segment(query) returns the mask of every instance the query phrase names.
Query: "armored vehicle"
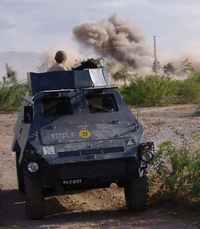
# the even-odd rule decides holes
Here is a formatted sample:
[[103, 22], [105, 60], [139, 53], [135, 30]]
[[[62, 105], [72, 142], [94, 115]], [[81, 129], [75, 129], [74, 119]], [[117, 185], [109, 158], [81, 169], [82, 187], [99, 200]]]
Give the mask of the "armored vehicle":
[[79, 66], [71, 71], [39, 73], [28, 73], [28, 91], [25, 96], [23, 102], [14, 131], [14, 137], [12, 147], [12, 151], [16, 152], [16, 161], [18, 184], [19, 189], [22, 193], [25, 192], [26, 202], [26, 214], [29, 219], [40, 219], [45, 217], [45, 196], [54, 191], [55, 188], [61, 187], [65, 190], [83, 190], [108, 187], [114, 182], [120, 187], [124, 187], [127, 206], [130, 211], [137, 211], [144, 210], [148, 203], [149, 184], [148, 177], [146, 170], [148, 164], [153, 158], [154, 145], [153, 142], [147, 142], [142, 124], [137, 120], [123, 100], [121, 96], [115, 87], [110, 86], [108, 67], [102, 67], [83, 70]]

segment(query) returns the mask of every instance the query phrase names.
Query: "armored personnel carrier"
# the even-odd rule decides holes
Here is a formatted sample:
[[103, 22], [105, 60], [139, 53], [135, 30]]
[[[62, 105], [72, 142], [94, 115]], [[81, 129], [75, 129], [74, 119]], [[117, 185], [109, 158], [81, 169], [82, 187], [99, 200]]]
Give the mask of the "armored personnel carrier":
[[29, 90], [25, 95], [15, 128], [12, 147], [12, 151], [16, 152], [16, 161], [18, 184], [19, 189], [23, 194], [25, 191], [26, 203], [26, 214], [29, 219], [40, 219], [45, 217], [45, 196], [51, 192], [57, 187], [61, 187], [65, 190], [82, 190], [109, 187], [111, 183], [115, 183], [120, 187], [124, 187], [127, 206], [130, 211], [137, 211], [144, 210], [148, 204], [149, 184], [148, 175], [146, 171], [147, 165], [153, 158], [154, 145], [153, 142], [147, 142], [143, 127], [134, 116], [123, 100], [121, 96], [115, 87], [110, 86], [108, 68], [105, 67], [95, 68], [84, 70], [79, 66], [71, 71], [39, 73], [28, 73], [28, 86]]

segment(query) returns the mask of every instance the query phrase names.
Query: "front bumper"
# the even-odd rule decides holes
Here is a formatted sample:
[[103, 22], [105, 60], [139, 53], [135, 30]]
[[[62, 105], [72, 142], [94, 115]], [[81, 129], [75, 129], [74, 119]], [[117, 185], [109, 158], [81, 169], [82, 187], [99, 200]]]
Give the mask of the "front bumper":
[[[97, 186], [98, 188], [101, 184], [106, 183], [110, 183], [124, 180], [129, 179], [138, 173], [138, 169], [140, 166], [140, 162], [135, 159], [137, 158], [133, 157], [131, 158], [127, 158], [98, 161], [86, 162], [70, 164], [51, 165], [47, 164], [43, 165], [42, 171], [34, 174], [38, 182], [39, 186], [44, 188], [49, 187], [64, 186], [64, 187], [68, 186], [69, 189], [73, 189], [76, 186], [82, 187], [86, 187], [92, 184]], [[75, 182], [80, 181], [82, 182]]]

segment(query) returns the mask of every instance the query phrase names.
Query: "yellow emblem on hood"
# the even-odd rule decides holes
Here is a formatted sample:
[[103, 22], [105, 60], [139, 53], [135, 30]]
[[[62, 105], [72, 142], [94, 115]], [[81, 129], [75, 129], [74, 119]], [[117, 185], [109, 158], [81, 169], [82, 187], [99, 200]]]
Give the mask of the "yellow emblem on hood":
[[82, 130], [79, 132], [79, 136], [82, 138], [88, 138], [92, 135], [91, 134], [88, 130]]

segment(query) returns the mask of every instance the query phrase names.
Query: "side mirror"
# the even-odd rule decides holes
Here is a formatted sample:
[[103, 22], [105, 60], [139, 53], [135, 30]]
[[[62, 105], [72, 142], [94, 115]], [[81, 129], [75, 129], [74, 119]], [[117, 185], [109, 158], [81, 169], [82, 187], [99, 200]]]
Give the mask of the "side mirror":
[[33, 107], [31, 106], [24, 106], [24, 123], [29, 124], [33, 123]]

